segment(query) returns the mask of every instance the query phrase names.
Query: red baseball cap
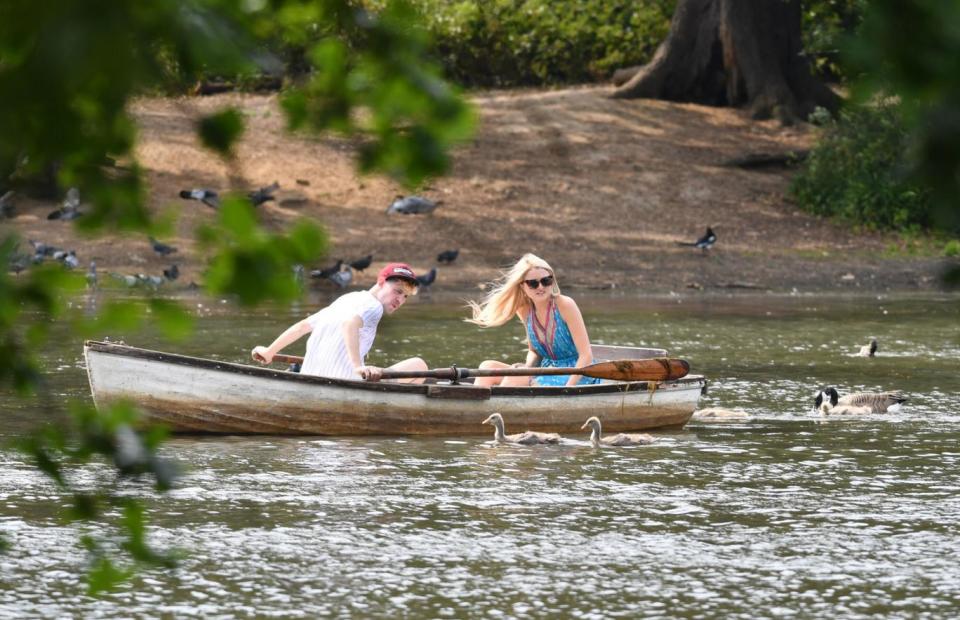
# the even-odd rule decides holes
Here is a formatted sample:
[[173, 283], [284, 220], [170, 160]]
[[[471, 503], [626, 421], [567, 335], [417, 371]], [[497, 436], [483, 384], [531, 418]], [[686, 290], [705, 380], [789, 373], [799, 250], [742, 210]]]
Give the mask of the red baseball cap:
[[390, 278], [398, 278], [406, 280], [410, 282], [415, 286], [419, 287], [420, 284], [416, 277], [416, 275], [410, 266], [405, 263], [389, 263], [379, 272], [377, 281], [379, 285], [383, 285], [386, 280]]

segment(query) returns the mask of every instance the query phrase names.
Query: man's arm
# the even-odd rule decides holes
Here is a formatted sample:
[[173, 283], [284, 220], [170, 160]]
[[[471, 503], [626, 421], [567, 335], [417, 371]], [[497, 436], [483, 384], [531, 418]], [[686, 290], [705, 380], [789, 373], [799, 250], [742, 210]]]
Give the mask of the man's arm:
[[361, 317], [356, 315], [343, 322], [341, 327], [348, 357], [351, 364], [357, 374], [365, 380], [374, 381], [379, 381], [381, 377], [382, 369], [372, 366], [365, 366], [362, 361], [359, 350], [359, 331], [363, 324]]
[[308, 321], [304, 319], [293, 325], [286, 330], [279, 336], [274, 341], [269, 347], [257, 346], [252, 351], [252, 356], [254, 360], [260, 361], [265, 364], [271, 363], [274, 355], [287, 346], [312, 331], [312, 327]]

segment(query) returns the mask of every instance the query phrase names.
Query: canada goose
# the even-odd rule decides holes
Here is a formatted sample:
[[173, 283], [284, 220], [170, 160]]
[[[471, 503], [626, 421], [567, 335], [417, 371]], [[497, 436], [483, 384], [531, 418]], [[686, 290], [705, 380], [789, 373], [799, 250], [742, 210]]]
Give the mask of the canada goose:
[[622, 433], [612, 437], [601, 438], [602, 427], [598, 417], [592, 416], [582, 425], [581, 429], [586, 429], [589, 425], [592, 429], [590, 439], [591, 443], [595, 446], [621, 446], [644, 445], [652, 443], [656, 440], [651, 435], [645, 434], [624, 434]]
[[866, 345], [862, 346], [859, 351], [858, 356], [867, 357], [874, 357], [878, 349], [878, 343], [876, 338], [872, 338], [870, 342]]
[[751, 416], [746, 412], [742, 410], [731, 410], [720, 408], [709, 408], [701, 410], [695, 411], [691, 417], [691, 421], [709, 421], [713, 422], [736, 421], [740, 421], [749, 420]]
[[835, 388], [827, 387], [818, 392], [815, 401], [815, 409], [823, 414], [834, 415], [850, 415], [895, 412], [899, 410], [902, 403], [906, 402], [907, 398], [900, 391], [882, 392], [861, 392], [849, 394], [840, 398]]
[[493, 413], [481, 423], [495, 426], [494, 439], [496, 443], [506, 443], [526, 445], [549, 444], [557, 444], [560, 440], [560, 436], [554, 433], [541, 433], [530, 431], [529, 430], [519, 434], [505, 435], [503, 418], [500, 413]]

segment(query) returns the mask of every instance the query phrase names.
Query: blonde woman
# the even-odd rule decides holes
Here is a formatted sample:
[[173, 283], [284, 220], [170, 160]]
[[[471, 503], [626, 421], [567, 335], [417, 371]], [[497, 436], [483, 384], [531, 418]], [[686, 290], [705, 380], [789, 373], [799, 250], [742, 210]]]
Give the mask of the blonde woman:
[[[481, 304], [470, 302], [473, 315], [468, 321], [483, 327], [501, 326], [515, 316], [525, 325], [528, 345], [526, 362], [511, 365], [495, 360], [487, 360], [480, 365], [480, 369], [498, 369], [514, 367], [583, 367], [592, 363], [590, 340], [579, 308], [573, 299], [561, 294], [554, 271], [546, 261], [532, 254], [526, 254], [499, 280]], [[483, 377], [476, 380], [477, 385], [527, 386], [570, 386], [596, 383], [600, 380], [576, 375], [556, 375], [533, 377]]]

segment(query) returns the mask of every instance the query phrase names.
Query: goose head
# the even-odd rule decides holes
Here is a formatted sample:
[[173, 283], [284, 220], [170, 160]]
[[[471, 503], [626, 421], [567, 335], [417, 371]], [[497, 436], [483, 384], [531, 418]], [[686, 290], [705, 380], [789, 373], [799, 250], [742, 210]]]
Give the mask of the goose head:
[[486, 418], [481, 424], [489, 424], [495, 426], [495, 438], [500, 440], [504, 435], [504, 424], [503, 419], [500, 413], [495, 412]]
[[600, 436], [601, 432], [601, 423], [598, 417], [594, 416], [588, 418], [585, 423], [581, 427], [581, 429], [585, 429], [589, 426], [592, 430], [591, 435], [591, 441], [599, 441]]
[[814, 410], [819, 413], [825, 413], [838, 404], [839, 396], [835, 388], [831, 387], [827, 387], [820, 390], [815, 397], [815, 405]]

